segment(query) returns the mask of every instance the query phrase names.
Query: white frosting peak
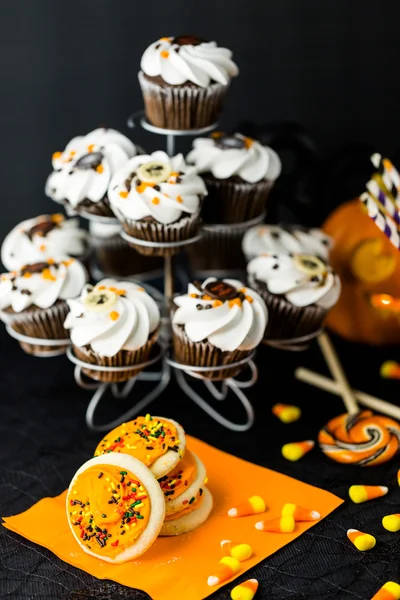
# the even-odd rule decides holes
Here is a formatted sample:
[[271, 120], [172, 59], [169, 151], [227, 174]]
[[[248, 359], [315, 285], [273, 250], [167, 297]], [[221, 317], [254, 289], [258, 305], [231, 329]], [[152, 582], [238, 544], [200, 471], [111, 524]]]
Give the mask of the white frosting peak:
[[201, 87], [207, 87], [212, 82], [217, 82], [223, 85], [227, 85], [232, 77], [236, 76], [239, 72], [235, 63], [231, 60], [232, 52], [225, 48], [219, 48], [215, 42], [203, 42], [192, 36], [180, 36], [176, 37], [164, 37], [151, 44], [144, 53], [141, 60], [141, 70], [150, 77], [161, 76], [164, 81], [171, 85], [181, 85], [189, 81]]
[[66, 219], [61, 213], [51, 215], [42, 215], [22, 222], [12, 229], [3, 242], [1, 249], [1, 261], [7, 270], [17, 270], [28, 263], [38, 262], [51, 258], [56, 260], [60, 257], [70, 256], [78, 257], [85, 253], [88, 246], [88, 235], [86, 231], [79, 228], [79, 221], [75, 219]]
[[249, 263], [247, 267], [250, 281], [255, 280], [265, 283], [270, 293], [284, 296], [292, 305], [300, 307], [314, 304], [327, 309], [331, 308], [339, 298], [341, 287], [339, 278], [325, 262], [315, 256], [302, 254], [291, 256], [283, 254], [266, 254], [253, 259]]
[[137, 149], [133, 143], [121, 133], [113, 129], [99, 128], [84, 136], [77, 136], [70, 141], [63, 152], [57, 152], [53, 154], [52, 162], [54, 170], [47, 179], [45, 190], [46, 195], [60, 203], [67, 201], [74, 208], [81, 202], [86, 199], [94, 203], [100, 202], [106, 195], [111, 177], [127, 160], [137, 154]]
[[256, 347], [262, 339], [267, 323], [267, 310], [264, 302], [258, 294], [246, 287], [240, 281], [228, 279], [221, 280], [211, 277], [204, 281], [200, 289], [189, 283], [187, 294], [176, 297], [174, 301], [178, 307], [173, 317], [173, 323], [177, 325], [183, 325], [187, 336], [191, 341], [196, 342], [207, 340], [222, 351], [250, 350]]
[[332, 239], [327, 235], [317, 228], [306, 229], [295, 226], [288, 228], [272, 225], [261, 225], [250, 228], [244, 235], [242, 244], [242, 248], [247, 260], [249, 260], [264, 253], [289, 254], [296, 254], [300, 253], [316, 255], [327, 261], [332, 244]]
[[124, 281], [120, 282], [113, 279], [103, 279], [95, 287], [85, 286], [79, 299], [69, 301], [70, 312], [67, 316], [64, 326], [70, 330], [70, 334], [73, 344], [79, 347], [90, 345], [93, 351], [100, 355], [110, 357], [114, 356], [121, 350], [136, 350], [142, 347], [147, 343], [150, 334], [158, 328], [160, 321], [160, 313], [157, 305], [150, 295], [140, 286], [131, 282]]
[[171, 157], [161, 150], [148, 155], [140, 155], [131, 159], [119, 170], [115, 174], [111, 181], [108, 193], [111, 206], [115, 213], [125, 218], [136, 220], [151, 216], [160, 223], [167, 224], [172, 223], [180, 219], [183, 213], [191, 215], [199, 212], [201, 198], [208, 193], [203, 180], [195, 173], [194, 169], [187, 166], [181, 154]]
[[49, 259], [48, 262], [29, 264], [23, 267], [21, 271], [8, 273], [1, 275], [0, 284], [0, 309], [11, 307], [14, 312], [18, 313], [33, 305], [43, 309], [51, 307], [59, 299], [65, 300], [75, 298], [80, 292], [87, 279], [87, 274], [85, 268], [78, 260], [66, 258], [62, 261], [54, 262]]
[[233, 176], [237, 176], [249, 183], [254, 183], [266, 179], [273, 181], [281, 174], [281, 161], [274, 150], [261, 144], [257, 141], [237, 133], [231, 135], [227, 135], [220, 132], [215, 132], [208, 138], [198, 138], [194, 140], [192, 150], [187, 156], [187, 162], [194, 165], [198, 173], [210, 172], [216, 179], [226, 179]]

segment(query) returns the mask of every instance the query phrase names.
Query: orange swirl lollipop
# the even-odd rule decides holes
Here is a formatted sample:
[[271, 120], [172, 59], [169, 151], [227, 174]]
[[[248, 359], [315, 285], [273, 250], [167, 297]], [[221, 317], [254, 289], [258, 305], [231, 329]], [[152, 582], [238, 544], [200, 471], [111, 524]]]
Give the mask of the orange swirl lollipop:
[[393, 419], [375, 414], [367, 410], [352, 414], [346, 413], [332, 419], [319, 433], [318, 439], [321, 449], [328, 457], [337, 462], [361, 466], [369, 466], [381, 464], [389, 460], [399, 451], [400, 443], [400, 424]]

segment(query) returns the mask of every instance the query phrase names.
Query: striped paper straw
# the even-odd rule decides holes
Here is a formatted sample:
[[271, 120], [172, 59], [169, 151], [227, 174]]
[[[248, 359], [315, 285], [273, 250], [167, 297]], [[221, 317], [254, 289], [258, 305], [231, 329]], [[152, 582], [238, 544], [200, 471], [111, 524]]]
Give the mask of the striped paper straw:
[[376, 153], [371, 156], [371, 161], [373, 165], [378, 171], [382, 177], [385, 177], [384, 182], [388, 190], [393, 196], [397, 204], [400, 204], [400, 175], [392, 163], [389, 159], [385, 159], [378, 153]]
[[379, 209], [379, 207], [373, 197], [368, 192], [365, 192], [360, 196], [360, 200], [366, 208], [369, 217], [374, 221], [377, 226], [386, 236], [391, 242], [396, 249], [400, 249], [400, 237], [395, 224], [390, 217], [384, 215]]
[[379, 201], [385, 211], [390, 215], [397, 225], [400, 225], [400, 213], [393, 201], [388, 195], [386, 195], [379, 185], [376, 180], [371, 180], [367, 182], [366, 187], [369, 192], [373, 197], [375, 201]]

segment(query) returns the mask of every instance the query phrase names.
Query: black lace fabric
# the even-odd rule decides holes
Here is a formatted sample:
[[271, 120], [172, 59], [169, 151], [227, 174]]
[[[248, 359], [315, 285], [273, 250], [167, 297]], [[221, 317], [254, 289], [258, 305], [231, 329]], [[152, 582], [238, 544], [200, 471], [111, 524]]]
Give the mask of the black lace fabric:
[[[316, 439], [317, 431], [332, 417], [344, 412], [341, 399], [298, 382], [294, 377], [294, 367], [302, 365], [328, 376], [327, 370], [316, 344], [308, 352], [296, 353], [260, 348], [256, 359], [260, 373], [259, 381], [248, 393], [256, 411], [256, 424], [249, 433], [234, 433], [222, 428], [201, 411], [173, 384], [151, 407], [153, 414], [164, 414], [180, 421], [189, 433], [223, 450], [333, 492], [346, 500], [345, 504], [293, 542], [211, 596], [216, 599], [229, 599], [232, 586], [251, 577], [257, 578], [260, 585], [256, 598], [260, 600], [303, 599], [369, 600], [388, 579], [400, 582], [400, 533], [389, 533], [380, 524], [384, 515], [400, 512], [400, 492], [396, 477], [400, 462], [397, 457], [381, 466], [364, 468], [339, 465], [330, 461], [316, 448], [299, 462], [291, 464], [281, 456], [280, 449], [285, 442]], [[73, 378], [73, 367], [66, 358], [38, 359], [23, 354], [16, 342], [1, 331], [0, 514], [6, 516], [22, 512], [44, 496], [55, 496], [65, 489], [77, 468], [92, 455], [102, 434], [88, 432], [83, 418], [91, 393], [77, 388]], [[49, 551], [1, 527], [0, 532], [0, 598], [12, 599], [69, 600], [143, 600], [148, 594], [121, 586], [111, 581], [99, 580], [64, 563]], [[395, 351], [362, 348], [333, 339], [353, 387], [393, 402], [400, 398], [400, 382], [380, 380], [378, 372], [382, 360], [400, 358]], [[351, 484], [387, 485], [391, 490], [385, 498], [358, 505], [348, 500], [347, 491]], [[301, 420], [286, 426], [271, 415], [271, 406], [277, 402], [294, 403], [304, 411]], [[368, 552], [359, 552], [346, 538], [349, 527], [373, 534], [377, 540], [376, 547]], [[109, 420], [128, 408], [134, 397], [121, 401], [106, 397], [99, 411], [98, 419]], [[218, 407], [230, 418], [244, 418], [235, 400], [231, 399]], [[207, 555], [198, 558], [207, 561]]]

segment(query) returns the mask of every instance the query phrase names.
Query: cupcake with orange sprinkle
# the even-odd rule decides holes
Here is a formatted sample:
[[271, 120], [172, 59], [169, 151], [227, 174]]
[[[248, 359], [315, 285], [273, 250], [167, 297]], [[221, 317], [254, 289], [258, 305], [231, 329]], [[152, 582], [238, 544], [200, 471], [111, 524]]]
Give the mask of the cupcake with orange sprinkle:
[[[51, 356], [64, 352], [69, 343], [65, 343], [69, 336], [64, 326], [64, 321], [68, 311], [67, 301], [78, 296], [87, 279], [87, 274], [85, 269], [79, 261], [69, 258], [53, 260], [49, 258], [45, 261], [25, 265], [18, 271], [14, 271], [1, 275], [0, 284], [0, 319], [18, 334], [27, 338], [20, 339], [20, 345], [27, 353], [39, 356]], [[54, 341], [53, 345], [40, 344], [40, 339]], [[58, 345], [56, 340], [64, 340], [63, 344]], [[29, 341], [32, 337], [37, 341]]]
[[125, 381], [134, 376], [142, 369], [141, 365], [149, 359], [153, 347], [157, 340], [160, 322], [160, 311], [154, 300], [143, 288], [131, 282], [119, 282], [112, 279], [104, 279], [95, 286], [85, 286], [79, 298], [68, 301], [70, 311], [65, 321], [65, 328], [69, 330], [75, 356], [83, 362], [102, 367], [123, 367], [119, 370], [112, 371], [84, 368], [83, 372], [93, 379], [105, 382]]
[[203, 180], [198, 176], [193, 168], [187, 166], [181, 154], [171, 157], [162, 151], [157, 151], [149, 155], [140, 155], [129, 160], [112, 178], [108, 193], [112, 209], [121, 222], [124, 229], [129, 236], [138, 240], [137, 244], [131, 241], [133, 247], [141, 253], [150, 255], [165, 254], [167, 249], [154, 247], [152, 243], [167, 243], [173, 252], [174, 245], [194, 237], [198, 234], [200, 223], [200, 214], [203, 198], [207, 193]]
[[87, 213], [102, 217], [114, 217], [110, 207], [107, 192], [110, 181], [114, 173], [131, 158], [139, 152], [138, 148], [125, 136], [116, 130], [105, 128], [99, 128], [83, 136], [74, 137], [67, 145], [64, 150], [53, 153], [52, 159], [53, 171], [48, 177], [45, 188], [45, 194], [55, 201], [66, 206], [70, 213]]

